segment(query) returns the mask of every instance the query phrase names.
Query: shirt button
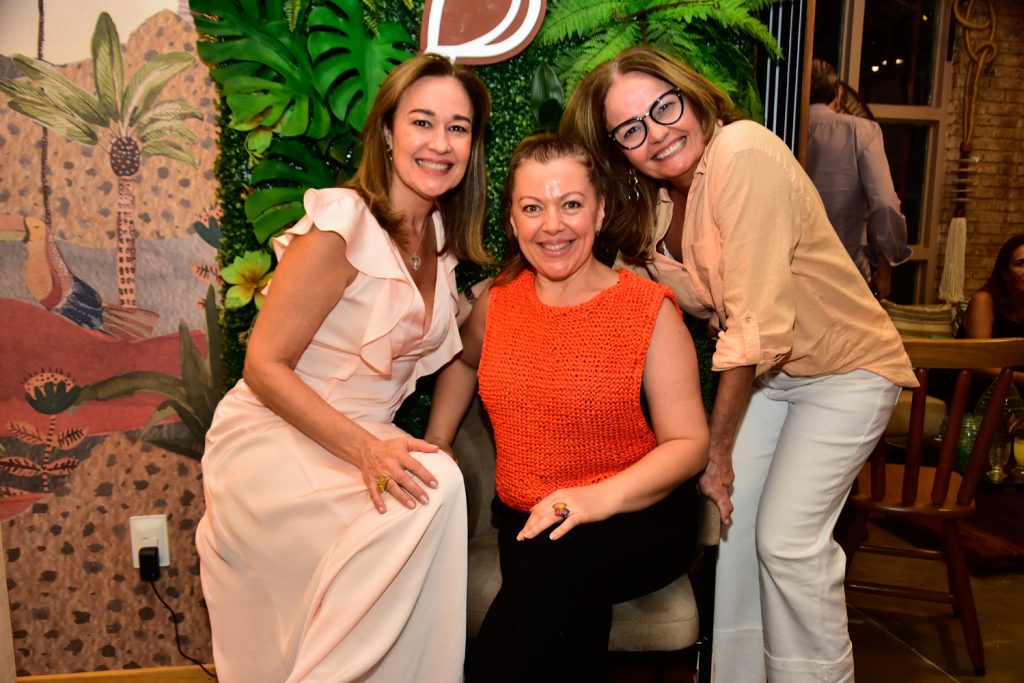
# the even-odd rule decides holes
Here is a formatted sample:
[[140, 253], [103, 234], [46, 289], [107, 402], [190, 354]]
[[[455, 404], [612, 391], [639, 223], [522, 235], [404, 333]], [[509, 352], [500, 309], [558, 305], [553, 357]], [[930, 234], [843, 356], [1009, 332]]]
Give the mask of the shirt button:
[[746, 323], [751, 323], [753, 319], [752, 320], [752, 316], [746, 316], [744, 320], [745, 320]]

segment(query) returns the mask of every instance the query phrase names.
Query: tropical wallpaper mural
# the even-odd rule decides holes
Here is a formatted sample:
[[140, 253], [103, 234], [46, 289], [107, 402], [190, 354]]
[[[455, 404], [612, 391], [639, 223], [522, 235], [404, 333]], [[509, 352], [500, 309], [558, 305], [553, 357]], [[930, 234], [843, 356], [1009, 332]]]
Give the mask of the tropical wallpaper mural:
[[[486, 4], [462, 0], [4, 0], [0, 5], [0, 314], [7, 323], [0, 347], [0, 522], [18, 675], [177, 665], [213, 659], [192, 534], [203, 510], [200, 464], [204, 435], [219, 397], [239, 377], [247, 335], [275, 266], [267, 241], [300, 217], [304, 189], [332, 185], [353, 172], [361, 151], [358, 135], [373, 96], [390, 69], [420, 49], [440, 50], [475, 65], [495, 99], [488, 149], [490, 215], [486, 243], [499, 258], [504, 248], [498, 205], [509, 155], [523, 135], [556, 125], [567, 93], [585, 72], [629, 44], [650, 43], [682, 56], [726, 88], [755, 118], [761, 112], [752, 69], [755, 54], [782, 56], [757, 13], [773, 0], [687, 1], [623, 0], [538, 0]], [[172, 559], [157, 584], [173, 616], [132, 568], [129, 518], [153, 514], [167, 515]], [[428, 385], [408, 401], [401, 420], [411, 432], [422, 427]], [[461, 287], [490, 274], [478, 268], [459, 268]]]
[[16, 0], [0, 5], [0, 10], [0, 179], [0, 313], [6, 325], [0, 349], [0, 532], [3, 536], [17, 671], [20, 675], [185, 663], [175, 649], [173, 621], [132, 568], [128, 528], [131, 515], [167, 514], [172, 558], [158, 587], [183, 620], [178, 627], [201, 658], [209, 659], [209, 632], [199, 590], [192, 531], [202, 512], [198, 424], [214, 409], [207, 385], [222, 383], [211, 371], [207, 325], [209, 304], [217, 339], [215, 302], [206, 295], [220, 289], [216, 264], [220, 212], [216, 199], [216, 94], [207, 69], [196, 56], [191, 14], [173, 2], [137, 2], [136, 17], [122, 18], [121, 3]]

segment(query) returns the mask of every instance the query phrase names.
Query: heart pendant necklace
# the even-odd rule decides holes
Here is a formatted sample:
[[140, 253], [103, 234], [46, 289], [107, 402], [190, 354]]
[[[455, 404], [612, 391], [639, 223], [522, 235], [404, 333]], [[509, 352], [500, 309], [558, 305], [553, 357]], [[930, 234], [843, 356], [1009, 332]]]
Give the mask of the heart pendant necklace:
[[415, 248], [408, 258], [408, 264], [414, 272], [418, 272], [422, 264], [422, 259], [419, 254], [425, 237], [426, 231], [429, 227], [425, 224]]

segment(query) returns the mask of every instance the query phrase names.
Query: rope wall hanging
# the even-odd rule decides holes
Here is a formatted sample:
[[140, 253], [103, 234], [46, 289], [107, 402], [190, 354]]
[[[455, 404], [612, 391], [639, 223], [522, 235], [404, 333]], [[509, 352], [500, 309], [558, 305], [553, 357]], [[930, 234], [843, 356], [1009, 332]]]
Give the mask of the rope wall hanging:
[[[977, 172], [978, 157], [971, 156], [978, 90], [981, 78], [995, 58], [997, 51], [995, 42], [996, 16], [992, 3], [986, 0], [979, 2], [969, 0], [965, 3], [958, 0], [953, 5], [954, 17], [960, 28], [964, 47], [969, 58], [964, 94], [962, 137], [954, 183], [954, 209], [947, 236], [943, 270], [939, 290], [939, 297], [950, 303], [958, 304], [964, 300], [964, 283], [967, 222], [967, 208], [972, 191], [971, 176]], [[976, 10], [976, 5], [984, 5], [984, 9]]]

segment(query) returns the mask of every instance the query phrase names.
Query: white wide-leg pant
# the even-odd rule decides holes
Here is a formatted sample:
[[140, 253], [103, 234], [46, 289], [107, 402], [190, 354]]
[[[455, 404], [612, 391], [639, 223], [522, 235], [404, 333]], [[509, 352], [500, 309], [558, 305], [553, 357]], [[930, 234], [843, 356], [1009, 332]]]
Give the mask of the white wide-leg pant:
[[858, 370], [843, 374], [800, 379], [779, 373], [761, 378], [739, 430], [733, 453], [735, 473], [732, 524], [724, 528], [717, 565], [714, 624], [714, 680], [718, 683], [762, 683], [766, 678], [772, 683], [853, 682], [852, 649], [848, 633], [844, 588], [845, 555], [831, 534], [853, 481], [887, 424], [901, 388], [872, 372]]

